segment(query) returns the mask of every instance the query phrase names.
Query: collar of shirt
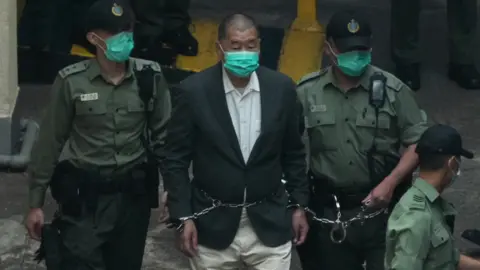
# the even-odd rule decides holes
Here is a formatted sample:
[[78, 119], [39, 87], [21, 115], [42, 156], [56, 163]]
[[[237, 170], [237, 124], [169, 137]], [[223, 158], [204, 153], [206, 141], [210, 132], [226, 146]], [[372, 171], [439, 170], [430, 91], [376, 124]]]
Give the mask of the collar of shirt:
[[[359, 86], [366, 91], [368, 91], [370, 82], [369, 83], [369, 79], [373, 73], [373, 68], [369, 65], [360, 79], [359, 84], [357, 87]], [[339, 88], [337, 83], [335, 77], [333, 73], [333, 69], [330, 65], [327, 70], [326, 74], [323, 76], [326, 78], [325, 83], [322, 87], [325, 87], [329, 85], [333, 85], [336, 89], [341, 89]]]
[[428, 200], [432, 203], [436, 202], [437, 200], [438, 199], [441, 206], [445, 215], [455, 215], [457, 212], [453, 206], [447, 201], [441, 197], [439, 192], [430, 184], [426, 182], [426, 181], [420, 178], [418, 178], [414, 181], [413, 186], [414, 186], [424, 194]]
[[[256, 72], [253, 72], [250, 77], [250, 81], [249, 82], [245, 88], [244, 94], [245, 94], [251, 91], [260, 91], [260, 88], [258, 78]], [[222, 69], [222, 74], [223, 84], [225, 92], [225, 94], [227, 94], [233, 91], [237, 91], [237, 90], [233, 85], [225, 70], [226, 69]]]
[[[101, 71], [100, 66], [97, 60], [96, 59], [92, 59], [89, 63], [87, 69], [87, 75], [90, 81], [92, 81], [98, 77], [101, 76]], [[135, 65], [134, 60], [135, 59], [130, 58], [127, 64], [127, 71], [125, 75], [124, 80], [129, 78], [133, 76], [134, 71], [133, 69]]]

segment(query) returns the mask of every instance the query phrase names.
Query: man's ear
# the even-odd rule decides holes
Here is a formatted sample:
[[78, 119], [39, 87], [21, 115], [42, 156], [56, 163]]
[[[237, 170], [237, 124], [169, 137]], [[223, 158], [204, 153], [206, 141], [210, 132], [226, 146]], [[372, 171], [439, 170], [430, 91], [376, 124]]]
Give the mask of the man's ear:
[[95, 46], [97, 43], [97, 39], [98, 39], [94, 33], [92, 32], [87, 32], [86, 37], [87, 41], [91, 44]]
[[325, 54], [328, 56], [332, 56], [332, 47], [331, 47], [332, 45], [330, 40], [325, 40], [324, 47], [323, 49]]
[[223, 61], [224, 57], [224, 53], [220, 43], [218, 40], [215, 44], [217, 56], [219, 61]]

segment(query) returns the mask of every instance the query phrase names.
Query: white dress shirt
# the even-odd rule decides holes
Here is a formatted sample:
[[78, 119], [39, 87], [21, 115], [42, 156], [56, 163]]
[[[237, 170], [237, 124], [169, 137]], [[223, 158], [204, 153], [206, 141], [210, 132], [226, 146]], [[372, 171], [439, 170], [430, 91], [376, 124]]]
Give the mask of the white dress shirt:
[[223, 70], [223, 81], [226, 97], [227, 105], [240, 147], [245, 163], [248, 161], [250, 154], [259, 135], [261, 130], [261, 113], [260, 88], [258, 78], [256, 72], [252, 73], [248, 85], [243, 89], [238, 89], [234, 87], [225, 70]]

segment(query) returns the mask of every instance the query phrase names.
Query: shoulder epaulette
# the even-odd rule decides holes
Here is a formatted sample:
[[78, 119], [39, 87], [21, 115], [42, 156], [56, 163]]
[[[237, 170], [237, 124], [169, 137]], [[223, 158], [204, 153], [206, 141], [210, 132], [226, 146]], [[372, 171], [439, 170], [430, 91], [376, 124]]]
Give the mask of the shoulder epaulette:
[[299, 86], [303, 84], [318, 78], [322, 76], [326, 73], [328, 69], [326, 68], [325, 68], [318, 71], [314, 72], [308, 74], [303, 77], [298, 81], [297, 86]]
[[135, 58], [133, 58], [137, 70], [142, 70], [144, 66], [150, 66], [153, 70], [157, 72], [161, 72], [161, 66], [156, 62], [143, 59]]
[[424, 196], [416, 195], [418, 194], [413, 194], [408, 204], [408, 207], [411, 209], [418, 209], [420, 210], [425, 209], [426, 202]]
[[87, 69], [89, 64], [90, 60], [85, 60], [68, 66], [59, 71], [59, 74], [61, 78], [65, 78], [73, 74], [75, 74], [83, 71]]

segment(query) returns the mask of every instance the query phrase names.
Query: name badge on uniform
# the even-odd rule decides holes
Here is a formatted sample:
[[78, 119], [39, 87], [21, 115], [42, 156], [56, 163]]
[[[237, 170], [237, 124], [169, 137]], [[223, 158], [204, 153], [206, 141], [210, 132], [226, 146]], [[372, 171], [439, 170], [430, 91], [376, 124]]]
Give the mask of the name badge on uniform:
[[310, 111], [313, 112], [326, 112], [327, 110], [327, 108], [325, 104], [321, 104], [319, 105], [311, 105], [310, 107]]
[[80, 99], [82, 102], [87, 101], [88, 101], [98, 100], [98, 93], [90, 93], [88, 94], [82, 94], [80, 95]]

